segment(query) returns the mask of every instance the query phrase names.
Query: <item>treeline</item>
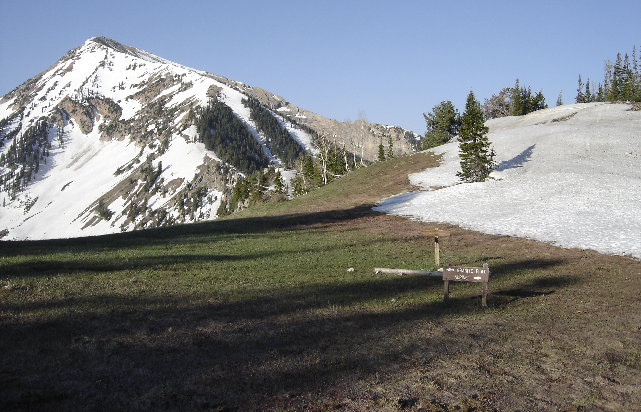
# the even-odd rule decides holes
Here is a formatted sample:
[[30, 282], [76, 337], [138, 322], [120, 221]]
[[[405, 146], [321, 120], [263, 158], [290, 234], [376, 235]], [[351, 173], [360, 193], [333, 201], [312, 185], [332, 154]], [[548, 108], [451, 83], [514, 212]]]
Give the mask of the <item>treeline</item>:
[[245, 177], [239, 176], [231, 192], [228, 202], [222, 201], [217, 211], [217, 216], [224, 216], [251, 205], [265, 202], [271, 199], [276, 190], [270, 191], [270, 182], [274, 184], [275, 180], [279, 182], [278, 193], [284, 194], [284, 185], [280, 171], [276, 171], [273, 166], [266, 169], [256, 171]]
[[[35, 125], [30, 127], [22, 134], [21, 138], [14, 138], [12, 143], [6, 151], [0, 155], [0, 166], [9, 170], [0, 176], [0, 190], [9, 193], [11, 199], [15, 198], [16, 194], [23, 190], [29, 182], [33, 179], [40, 169], [41, 163], [46, 164], [51, 148], [51, 144], [48, 139], [48, 135], [49, 127], [45, 119], [40, 119]], [[60, 137], [62, 143], [62, 134]]]
[[354, 156], [350, 153], [324, 138], [322, 138], [318, 144], [320, 151], [315, 159], [309, 154], [298, 161], [297, 168], [297, 174], [291, 181], [292, 193], [295, 196], [304, 194], [315, 188], [325, 185], [346, 174], [359, 166]]
[[267, 167], [269, 161], [262, 148], [242, 121], [235, 116], [231, 108], [218, 100], [212, 99], [206, 108], [202, 108], [196, 118], [196, 126], [200, 142], [204, 143], [206, 148], [215, 152], [220, 159], [232, 165], [244, 173], [248, 174]]
[[490, 98], [486, 99], [484, 103], [481, 107], [486, 120], [508, 116], [521, 116], [539, 110], [547, 108], [545, 98], [541, 90], [534, 94], [530, 86], [526, 87], [520, 85], [519, 79], [516, 79], [514, 87], [507, 87], [500, 90], [497, 94], [493, 94]]
[[288, 185], [284, 180], [282, 174], [272, 166], [262, 170], [257, 170], [246, 176], [239, 176], [227, 200], [222, 202], [217, 212], [218, 216], [223, 216], [252, 205], [272, 201], [283, 201], [291, 197], [300, 196], [314, 189], [325, 185], [346, 174], [359, 166], [358, 158], [351, 153], [339, 147], [325, 138], [318, 137], [316, 144], [320, 152], [314, 157], [309, 154], [299, 157], [295, 163], [296, 174]]
[[636, 48], [634, 45], [631, 58], [626, 52], [623, 58], [619, 52], [614, 63], [608, 60], [605, 65], [603, 81], [596, 84], [590, 82], [589, 77], [584, 84], [581, 75], [579, 75], [576, 99], [576, 103], [603, 102], [611, 102], [628, 101], [641, 102], [641, 68], [637, 59]]
[[242, 99], [242, 103], [250, 109], [250, 114], [251, 118], [255, 123], [259, 131], [263, 133], [267, 139], [267, 145], [275, 156], [279, 158], [287, 168], [292, 168], [299, 157], [305, 153], [304, 149], [299, 143], [280, 123], [269, 110], [264, 107], [257, 99], [250, 97]]

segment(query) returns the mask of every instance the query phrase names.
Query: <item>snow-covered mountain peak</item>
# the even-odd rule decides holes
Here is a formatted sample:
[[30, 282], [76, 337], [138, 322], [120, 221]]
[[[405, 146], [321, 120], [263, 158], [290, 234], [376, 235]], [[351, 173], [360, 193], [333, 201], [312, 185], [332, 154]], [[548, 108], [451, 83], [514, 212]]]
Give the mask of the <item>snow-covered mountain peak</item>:
[[[293, 176], [294, 159], [306, 153], [316, 154], [318, 136], [327, 136], [331, 144], [366, 160], [375, 158], [378, 140], [393, 137], [397, 154], [411, 151], [404, 129], [384, 129], [372, 123], [358, 125], [336, 122], [300, 108], [265, 90], [177, 64], [147, 52], [104, 37], [93, 37], [69, 52], [46, 70], [30, 79], [0, 99], [0, 238], [13, 239], [65, 237], [99, 234], [215, 218], [220, 205], [229, 203], [233, 186], [239, 177], [268, 166], [289, 170], [284, 176]], [[264, 125], [258, 125], [256, 116], [269, 118], [286, 143], [278, 143]]]
[[147, 52], [134, 47], [125, 45], [109, 38], [98, 36], [87, 40], [84, 44], [84, 46], [95, 44], [106, 47], [120, 53], [126, 54], [151, 62], [157, 63], [174, 64], [174, 63], [162, 58]]

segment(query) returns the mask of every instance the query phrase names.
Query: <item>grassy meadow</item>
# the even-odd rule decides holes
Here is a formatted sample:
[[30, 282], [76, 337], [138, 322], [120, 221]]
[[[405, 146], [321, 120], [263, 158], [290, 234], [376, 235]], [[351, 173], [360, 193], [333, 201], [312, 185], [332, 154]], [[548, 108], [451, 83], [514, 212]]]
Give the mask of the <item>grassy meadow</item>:
[[[409, 190], [407, 174], [435, 165], [439, 158], [425, 152], [362, 168], [331, 184], [292, 201], [260, 205], [217, 221], [90, 238], [0, 243], [0, 410], [178, 410], [484, 410], [632, 410], [641, 404], [641, 261], [576, 249], [564, 249], [531, 240], [480, 234], [449, 225], [425, 223], [374, 213], [370, 206], [383, 197]], [[453, 283], [450, 288], [450, 302], [442, 303], [443, 283], [439, 278], [374, 274], [374, 266], [434, 270], [432, 239], [422, 233], [433, 228], [449, 229], [451, 236], [441, 240], [441, 263], [480, 266], [487, 262], [491, 270], [487, 308], [481, 308], [481, 284]]]

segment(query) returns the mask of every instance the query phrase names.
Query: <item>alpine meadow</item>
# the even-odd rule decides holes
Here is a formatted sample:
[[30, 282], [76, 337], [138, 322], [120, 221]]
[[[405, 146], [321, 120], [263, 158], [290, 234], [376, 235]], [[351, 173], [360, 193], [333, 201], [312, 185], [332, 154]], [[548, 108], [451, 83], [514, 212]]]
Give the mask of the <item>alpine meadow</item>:
[[[636, 47], [605, 62], [602, 82], [580, 76], [573, 102], [564, 104], [561, 92], [552, 107], [542, 92], [513, 77], [487, 98], [470, 88], [461, 111], [453, 104], [464, 96], [440, 96], [431, 110], [424, 113], [425, 134], [365, 119], [339, 121], [308, 110], [268, 90], [181, 64], [102, 36], [90, 38], [0, 99], [0, 410], [181, 410], [512, 411], [516, 410], [611, 411], [638, 410], [641, 400], [641, 75]], [[292, 61], [300, 57], [286, 40], [281, 45]], [[367, 64], [386, 65], [386, 56], [367, 56]], [[377, 85], [382, 96], [398, 77]]]

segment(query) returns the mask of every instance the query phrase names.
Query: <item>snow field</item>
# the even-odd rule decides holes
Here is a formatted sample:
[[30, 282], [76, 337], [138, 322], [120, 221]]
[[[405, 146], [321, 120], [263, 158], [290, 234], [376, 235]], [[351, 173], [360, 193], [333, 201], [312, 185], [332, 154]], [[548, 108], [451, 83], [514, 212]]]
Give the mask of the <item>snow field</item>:
[[[97, 235], [116, 232], [108, 222], [102, 221], [95, 225], [82, 230], [86, 222], [93, 214], [86, 213], [95, 200], [119, 182], [120, 178], [113, 175], [117, 166], [129, 162], [138, 155], [139, 149], [134, 143], [122, 142], [102, 142], [95, 131], [85, 136], [77, 126], [68, 126], [64, 149], [60, 148], [57, 141], [53, 141], [46, 172], [30, 183], [28, 191], [22, 193], [3, 210], [2, 223], [10, 232], [6, 239], [41, 239], [74, 237], [80, 235]], [[26, 215], [21, 205], [26, 198], [37, 199]]]
[[[552, 243], [564, 247], [590, 249], [605, 253], [641, 257], [641, 124], [641, 112], [628, 111], [629, 106], [593, 103], [562, 106], [544, 110], [521, 117], [511, 117], [492, 120], [487, 123], [490, 128], [489, 138], [497, 154], [498, 167], [491, 175], [493, 181], [459, 184], [455, 174], [459, 169], [458, 144], [452, 143], [437, 148], [436, 152], [443, 154], [441, 166], [408, 176], [411, 182], [424, 190], [391, 197], [380, 202], [376, 210], [424, 221], [443, 222], [490, 234], [519, 236]], [[552, 121], [573, 113], [577, 113], [565, 121]], [[437, 191], [429, 188], [447, 186]]]

